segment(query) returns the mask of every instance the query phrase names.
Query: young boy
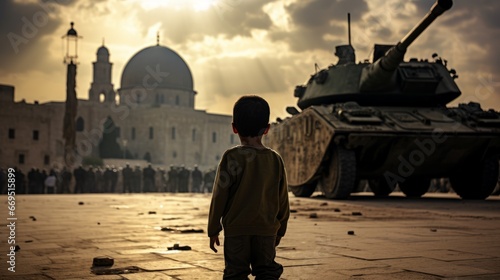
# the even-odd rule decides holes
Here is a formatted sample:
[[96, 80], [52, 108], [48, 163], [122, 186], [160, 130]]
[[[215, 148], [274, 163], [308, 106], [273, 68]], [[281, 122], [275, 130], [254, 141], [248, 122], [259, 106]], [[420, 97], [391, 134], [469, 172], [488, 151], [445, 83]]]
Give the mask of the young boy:
[[208, 235], [210, 239], [210, 247], [215, 253], [217, 250], [213, 244], [220, 245], [218, 234], [224, 228], [224, 256], [225, 260], [224, 279], [247, 279], [250, 272], [258, 279], [279, 279], [284, 267], [274, 261], [276, 253], [275, 247], [279, 244], [286, 231], [289, 214], [289, 206], [286, 174], [282, 158], [277, 152], [264, 146], [261, 141], [263, 135], [268, 132], [270, 111], [268, 103], [262, 98], [257, 96], [243, 96], [235, 104], [233, 110], [233, 132], [238, 134], [242, 145], [230, 149], [225, 152], [218, 166], [210, 209], [208, 227]]

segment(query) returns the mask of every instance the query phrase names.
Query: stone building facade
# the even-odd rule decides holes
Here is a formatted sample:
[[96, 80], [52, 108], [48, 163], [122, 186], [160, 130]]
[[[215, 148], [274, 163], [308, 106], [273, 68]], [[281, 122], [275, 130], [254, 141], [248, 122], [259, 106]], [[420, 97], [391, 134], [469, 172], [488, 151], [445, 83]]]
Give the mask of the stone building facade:
[[[123, 153], [123, 159], [127, 156], [138, 159], [146, 159], [156, 166], [183, 165], [190, 167], [196, 164], [203, 169], [213, 168], [217, 163], [226, 149], [237, 144], [237, 136], [231, 132], [231, 116], [209, 113], [194, 108], [197, 93], [194, 89], [192, 76], [188, 66], [177, 53], [166, 47], [157, 44], [139, 51], [127, 63], [122, 73], [120, 88], [115, 91], [111, 78], [112, 64], [109, 59], [110, 53], [104, 45], [97, 49], [97, 60], [93, 63], [93, 79], [89, 91], [89, 99], [78, 99], [78, 110], [76, 119], [77, 141], [77, 158], [100, 157], [99, 146], [106, 134], [110, 133], [109, 124], [112, 123], [117, 129], [113, 139]], [[64, 142], [62, 135], [65, 102], [30, 103], [14, 101], [14, 86], [0, 85], [0, 167], [4, 168], [16, 166], [26, 171], [33, 166], [40, 168], [63, 168]]]

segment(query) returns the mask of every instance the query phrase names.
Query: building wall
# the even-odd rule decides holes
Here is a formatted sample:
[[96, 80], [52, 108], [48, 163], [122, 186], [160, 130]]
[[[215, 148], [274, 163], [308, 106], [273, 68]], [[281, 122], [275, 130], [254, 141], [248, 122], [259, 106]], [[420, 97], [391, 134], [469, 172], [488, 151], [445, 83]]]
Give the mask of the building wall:
[[[52, 131], [59, 127], [62, 129], [62, 118], [59, 125], [56, 121], [58, 113], [48, 106], [40, 104], [29, 104], [22, 102], [0, 102], [0, 119], [2, 120], [0, 123], [0, 167], [7, 168], [16, 166], [24, 171], [34, 166], [49, 168], [58, 161], [55, 151], [55, 145], [52, 140], [62, 136], [62, 131], [58, 135]], [[9, 135], [9, 130], [13, 130], [13, 135]]]

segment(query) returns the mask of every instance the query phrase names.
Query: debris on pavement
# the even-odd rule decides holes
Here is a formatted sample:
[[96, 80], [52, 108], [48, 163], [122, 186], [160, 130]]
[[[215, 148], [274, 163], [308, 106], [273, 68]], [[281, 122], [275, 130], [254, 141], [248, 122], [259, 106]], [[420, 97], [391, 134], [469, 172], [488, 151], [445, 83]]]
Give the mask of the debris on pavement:
[[168, 250], [191, 250], [191, 247], [186, 245], [182, 246], [181, 246], [177, 243], [176, 243], [171, 247], [167, 247]]
[[100, 275], [112, 275], [125, 274], [142, 272], [143, 270], [140, 268], [136, 266], [127, 266], [129, 267], [117, 268], [102, 268], [96, 267], [98, 268], [93, 267], [91, 270], [93, 274]]
[[106, 256], [101, 256], [97, 257], [94, 257], [93, 260], [93, 267], [108, 266], [112, 266], [114, 263], [114, 259], [110, 257]]
[[188, 228], [170, 227], [161, 227], [161, 231], [165, 231], [179, 233], [204, 233], [204, 230], [202, 229], [192, 228]]

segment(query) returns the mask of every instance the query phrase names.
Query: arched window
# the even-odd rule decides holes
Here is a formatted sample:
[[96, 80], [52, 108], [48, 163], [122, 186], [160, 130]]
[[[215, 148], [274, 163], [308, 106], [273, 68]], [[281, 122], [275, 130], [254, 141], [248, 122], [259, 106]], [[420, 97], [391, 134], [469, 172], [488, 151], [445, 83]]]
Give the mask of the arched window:
[[82, 117], [78, 117], [76, 121], [76, 130], [77, 132], [81, 132], [84, 131], [84, 121]]
[[106, 101], [106, 96], [104, 92], [101, 92], [99, 95], [99, 102], [102, 103]]

